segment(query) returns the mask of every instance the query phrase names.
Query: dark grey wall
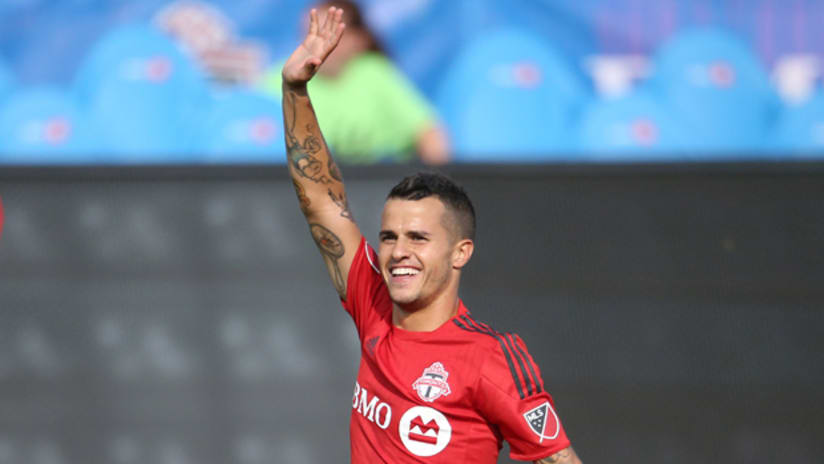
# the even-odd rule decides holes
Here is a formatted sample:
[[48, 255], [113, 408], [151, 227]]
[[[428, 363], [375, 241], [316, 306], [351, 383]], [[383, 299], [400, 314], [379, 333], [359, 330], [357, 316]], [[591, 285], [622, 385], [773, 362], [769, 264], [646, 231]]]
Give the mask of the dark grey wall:
[[[347, 462], [347, 425], [358, 352], [353, 326], [338, 304], [300, 213], [284, 168], [271, 168], [56, 170], [4, 169], [0, 174], [0, 192], [7, 215], [0, 245], [0, 464], [131, 463], [185, 464], [198, 463]], [[521, 333], [540, 366], [576, 449], [586, 462], [818, 462], [823, 454], [824, 364], [824, 167], [820, 165], [623, 167], [463, 167], [450, 170], [465, 185], [477, 206], [479, 227], [476, 253], [465, 277], [462, 296], [475, 315], [499, 329]], [[384, 194], [410, 167], [356, 168], [345, 169], [352, 208], [368, 238], [374, 241]]]

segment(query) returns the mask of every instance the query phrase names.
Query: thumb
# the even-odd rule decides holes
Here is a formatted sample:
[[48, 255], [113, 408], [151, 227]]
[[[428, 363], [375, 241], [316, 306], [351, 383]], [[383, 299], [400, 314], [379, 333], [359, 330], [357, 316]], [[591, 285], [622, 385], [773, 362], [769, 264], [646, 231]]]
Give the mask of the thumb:
[[314, 73], [321, 64], [322, 62], [323, 61], [316, 57], [311, 57], [304, 62], [304, 67], [308, 69], [310, 72]]

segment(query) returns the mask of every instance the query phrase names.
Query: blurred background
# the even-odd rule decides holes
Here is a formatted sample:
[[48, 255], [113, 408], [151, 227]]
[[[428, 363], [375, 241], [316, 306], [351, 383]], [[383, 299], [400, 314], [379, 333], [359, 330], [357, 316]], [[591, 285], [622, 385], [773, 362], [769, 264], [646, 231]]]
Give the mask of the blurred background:
[[[462, 297], [477, 318], [525, 338], [576, 448], [585, 462], [651, 462], [818, 463], [824, 455], [824, 355], [824, 99], [822, 95], [824, 3], [813, 0], [455, 0], [364, 0], [351, 5], [347, 38], [310, 86], [321, 126], [344, 170], [351, 207], [368, 239], [375, 243], [384, 196], [404, 174], [435, 164], [465, 185], [478, 210], [478, 247], [462, 286]], [[305, 226], [286, 169], [280, 101], [279, 67], [301, 39], [309, 1], [7, 0], [0, 3], [0, 192], [4, 214], [0, 239], [0, 464], [67, 464], [348, 462], [348, 418], [360, 350], [352, 322], [342, 311]]]
[[[409, 161], [417, 151], [424, 162], [573, 162], [820, 159], [824, 137], [824, 98], [821, 94], [823, 40], [817, 26], [824, 17], [824, 3], [812, 0], [581, 0], [499, 1], [361, 0], [358, 21], [350, 19], [350, 40], [314, 90], [326, 136], [345, 161], [364, 163]], [[58, 163], [280, 163], [279, 67], [303, 36], [305, 15], [312, 2], [267, 0], [198, 2], [158, 0], [7, 0], [0, 5], [0, 164]], [[446, 140], [434, 147], [421, 139], [433, 125]], [[364, 64], [370, 54], [385, 58], [385, 62]]]

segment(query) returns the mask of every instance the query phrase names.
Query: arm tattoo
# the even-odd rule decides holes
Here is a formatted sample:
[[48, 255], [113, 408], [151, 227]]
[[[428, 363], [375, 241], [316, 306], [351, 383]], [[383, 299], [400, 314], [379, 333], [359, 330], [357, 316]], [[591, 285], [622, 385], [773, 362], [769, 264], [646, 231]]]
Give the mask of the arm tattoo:
[[344, 256], [345, 250], [342, 242], [339, 237], [327, 228], [319, 224], [312, 223], [310, 227], [311, 234], [319, 249], [327, 265], [335, 287], [341, 298], [345, 300], [346, 296], [346, 283], [343, 278], [343, 274], [340, 268], [339, 260]]
[[536, 464], [580, 464], [581, 462], [572, 448], [573, 447], [568, 447], [548, 457], [536, 462]]
[[[309, 135], [304, 142], [303, 148], [306, 152], [311, 154], [315, 154], [322, 150], [322, 146], [320, 141], [313, 135]], [[311, 133], [312, 125], [307, 125], [307, 131]]]
[[[288, 157], [291, 166], [297, 174], [316, 183], [328, 184], [333, 181], [323, 173], [323, 164], [313, 155], [322, 150], [322, 143], [315, 136], [310, 134], [302, 143], [295, 134], [295, 128], [297, 121], [296, 97], [294, 92], [285, 92], [283, 96], [284, 100], [284, 114], [285, 138]], [[312, 125], [307, 125], [307, 131], [311, 131]]]
[[328, 163], [328, 170], [330, 174], [333, 178], [339, 182], [344, 182], [340, 171], [337, 165], [334, 160], [330, 156]]
[[340, 195], [337, 195], [329, 188], [328, 193], [333, 202], [342, 209], [341, 216], [346, 218], [354, 222], [354, 219], [351, 212], [345, 193], [341, 191]]
[[298, 197], [301, 211], [306, 215], [309, 211], [308, 209], [311, 203], [310, 199], [306, 195], [304, 187], [298, 182], [293, 179], [292, 181]]

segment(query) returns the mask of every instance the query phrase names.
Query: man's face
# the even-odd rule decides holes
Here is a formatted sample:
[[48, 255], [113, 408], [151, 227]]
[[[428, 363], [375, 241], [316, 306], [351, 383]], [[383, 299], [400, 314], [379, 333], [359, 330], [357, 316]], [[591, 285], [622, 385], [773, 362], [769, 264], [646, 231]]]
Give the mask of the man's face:
[[429, 197], [418, 200], [389, 199], [385, 204], [382, 219], [379, 250], [379, 264], [392, 301], [405, 310], [414, 311], [429, 304], [445, 290], [454, 277], [452, 262], [455, 240], [454, 233], [445, 227], [444, 215], [448, 213], [443, 203], [437, 197]]

